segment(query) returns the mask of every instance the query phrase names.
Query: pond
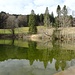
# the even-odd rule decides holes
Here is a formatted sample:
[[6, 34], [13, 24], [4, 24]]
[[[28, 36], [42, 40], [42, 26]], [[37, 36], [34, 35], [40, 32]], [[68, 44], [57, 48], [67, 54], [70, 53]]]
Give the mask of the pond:
[[[70, 67], [75, 65], [75, 53], [74, 48], [72, 48], [72, 46], [74, 47], [74, 44], [70, 42], [65, 42], [61, 43], [60, 41], [41, 41], [37, 42], [33, 41], [19, 40], [0, 40], [0, 75], [53, 75], [57, 73]], [[66, 47], [69, 46], [71, 47], [71, 48]]]

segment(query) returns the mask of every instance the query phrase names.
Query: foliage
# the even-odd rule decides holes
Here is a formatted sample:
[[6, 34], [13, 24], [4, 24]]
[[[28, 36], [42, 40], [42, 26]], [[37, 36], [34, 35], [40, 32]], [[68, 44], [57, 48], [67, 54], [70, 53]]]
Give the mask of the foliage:
[[55, 20], [53, 12], [52, 12], [50, 16], [50, 22], [54, 28], [54, 26]]
[[67, 7], [66, 9], [66, 5], [64, 5], [64, 8], [63, 6], [61, 13], [62, 11], [63, 16], [67, 16], [68, 12]]
[[66, 7], [66, 5], [64, 5], [63, 9], [62, 7], [62, 10], [59, 4], [57, 7], [57, 12], [58, 16], [56, 18], [56, 26], [59, 27], [71, 27], [73, 24], [73, 20], [72, 22], [73, 18], [72, 17], [68, 15], [68, 11]]
[[57, 7], [56, 13], [57, 11], [58, 17], [61, 15], [61, 8], [59, 4]]
[[43, 25], [44, 15], [42, 14], [40, 14], [40, 25]]
[[35, 15], [34, 10], [32, 10], [30, 15], [29, 18], [29, 24], [28, 22], [29, 28], [29, 32], [30, 34], [34, 34], [37, 33], [36, 23], [36, 19]]
[[27, 16], [25, 15], [19, 15], [17, 19], [18, 21], [18, 26], [21, 27], [26, 27], [27, 25]]
[[50, 27], [50, 20], [48, 7], [47, 6], [45, 11], [44, 18], [44, 26], [49, 27]]
[[[45, 14], [40, 13], [42, 14], [39, 15], [38, 13], [37, 16], [34, 12], [34, 10], [32, 10], [30, 15], [18, 15], [14, 14], [12, 15], [2, 11], [1, 13], [0, 11], [0, 29], [1, 29], [5, 28], [3, 29], [9, 28], [12, 32], [13, 35], [14, 33], [14, 29], [19, 26], [20, 27], [24, 27], [29, 26], [29, 33], [32, 34], [37, 33], [37, 28], [35, 27], [40, 25], [41, 26], [45, 25], [43, 26], [48, 27], [70, 27], [74, 25], [74, 23], [73, 19], [74, 19], [72, 15], [69, 16], [68, 14], [68, 10], [65, 4], [62, 9], [61, 9], [60, 5], [58, 5], [56, 10], [57, 14], [57, 15], [55, 18], [53, 12], [50, 14], [49, 13], [48, 7], [46, 7]], [[22, 33], [26, 32], [27, 34], [28, 30], [24, 31], [22, 30], [21, 29]], [[18, 29], [16, 32], [18, 33]], [[5, 35], [7, 32], [6, 30]], [[4, 30], [3, 33], [4, 35]]]
[[57, 14], [56, 25], [58, 27], [60, 27], [60, 19], [61, 13], [61, 9], [60, 5], [58, 5], [56, 10]]
[[40, 22], [40, 17], [38, 13], [36, 16], [35, 14], [36, 20], [36, 26], [38, 26]]
[[0, 14], [0, 29], [1, 29], [5, 28], [7, 17], [8, 19], [8, 15], [4, 12], [2, 11]]

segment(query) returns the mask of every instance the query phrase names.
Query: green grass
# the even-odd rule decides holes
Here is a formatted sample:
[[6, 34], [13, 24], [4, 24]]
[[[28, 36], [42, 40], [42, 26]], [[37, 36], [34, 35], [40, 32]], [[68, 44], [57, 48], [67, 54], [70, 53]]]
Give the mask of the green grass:
[[[15, 28], [15, 34], [22, 33], [28, 33], [28, 31], [29, 27], [22, 27], [20, 28]], [[0, 34], [12, 34], [12, 33], [11, 29], [0, 29]]]
[[37, 26], [37, 29], [43, 28], [47, 28], [46, 27], [42, 26]]
[[11, 44], [12, 40], [0, 40], [0, 44]]
[[[29, 28], [30, 27], [22, 27], [18, 28], [15, 28], [15, 34], [22, 33], [26, 33], [27, 35]], [[0, 34], [12, 34], [11, 29], [0, 29]], [[42, 26], [37, 26], [37, 30], [44, 29], [46, 27]]]
[[[14, 44], [15, 46], [24, 47], [28, 47], [28, 42], [19, 40], [14, 40]], [[11, 45], [12, 44], [12, 40], [0, 40], [0, 44], [6, 44]]]
[[15, 46], [24, 47], [28, 47], [28, 42], [20, 40], [15, 40], [14, 44]]
[[0, 29], [0, 34], [11, 34], [11, 30], [9, 29]]
[[16, 34], [19, 33], [28, 33], [29, 27], [22, 27], [20, 28], [15, 28], [15, 32]]

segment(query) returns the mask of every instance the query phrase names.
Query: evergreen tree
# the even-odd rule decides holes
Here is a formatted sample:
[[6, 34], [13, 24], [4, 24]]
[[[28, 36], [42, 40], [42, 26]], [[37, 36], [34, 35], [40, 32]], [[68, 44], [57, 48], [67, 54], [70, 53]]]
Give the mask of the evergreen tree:
[[55, 20], [53, 12], [52, 12], [50, 16], [50, 21], [53, 27], [54, 27]]
[[38, 33], [37, 32], [36, 23], [36, 17], [33, 9], [32, 11], [31, 9], [31, 13], [29, 17], [29, 23], [28, 21], [29, 29], [29, 33], [32, 34]]
[[50, 27], [50, 20], [48, 7], [47, 6], [45, 11], [44, 18], [44, 26], [49, 27]]
[[44, 17], [43, 14], [40, 14], [40, 25], [44, 25], [43, 24]]
[[67, 27], [67, 20], [69, 20], [69, 17], [67, 15], [68, 12], [65, 4], [64, 7], [62, 9], [63, 18], [62, 19], [63, 23], [63, 27]]
[[36, 16], [36, 25], [39, 25], [40, 21], [40, 17], [38, 13]]
[[66, 5], [65, 4], [62, 10], [62, 12], [63, 16], [67, 16], [68, 12], [67, 7], [66, 9]]
[[56, 24], [57, 27], [60, 27], [60, 20], [61, 12], [61, 8], [59, 4], [57, 7], [56, 13], [57, 11], [57, 15]]
[[57, 11], [58, 17], [61, 15], [61, 8], [59, 4], [57, 7], [56, 13]]

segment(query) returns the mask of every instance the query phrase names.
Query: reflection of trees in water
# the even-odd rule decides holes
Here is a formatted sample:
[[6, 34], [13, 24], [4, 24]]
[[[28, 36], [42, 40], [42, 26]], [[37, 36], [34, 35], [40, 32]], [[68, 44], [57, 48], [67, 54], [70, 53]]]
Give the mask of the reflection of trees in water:
[[61, 67], [62, 70], [64, 70], [66, 66], [66, 61], [62, 60], [63, 61], [56, 60], [55, 65], [56, 70], [59, 71], [57, 70]]
[[25, 47], [19, 47], [11, 45], [0, 45], [0, 61], [6, 60], [9, 59], [26, 59], [30, 61], [30, 65], [32, 65], [35, 60], [38, 61], [38, 59], [41, 63], [43, 61], [45, 69], [46, 68], [49, 61], [51, 64], [54, 58], [56, 60], [55, 65], [56, 70], [60, 69], [59, 68], [60, 66], [62, 70], [64, 70], [66, 66], [66, 61], [72, 61], [70, 60], [75, 59], [75, 51], [69, 50], [62, 50], [60, 46], [59, 42], [55, 42], [55, 41], [52, 42], [53, 46], [53, 48], [49, 49], [50, 48], [46, 49], [38, 49], [36, 48], [37, 44], [38, 43], [30, 41], [28, 42], [29, 48]]
[[48, 49], [42, 52], [42, 58], [44, 65], [45, 69], [47, 65], [49, 60], [49, 50]]
[[60, 40], [55, 40], [57, 41], [53, 40], [52, 39], [53, 50], [60, 50], [61, 49], [61, 45]]
[[2, 45], [0, 45], [0, 61], [3, 61], [8, 58], [6, 58], [7, 56], [5, 51], [5, 47]]
[[36, 49], [37, 43], [32, 41], [28, 41], [28, 44], [29, 48], [27, 54], [28, 52], [28, 58], [30, 62], [30, 65], [32, 65], [35, 59], [36, 55]]

